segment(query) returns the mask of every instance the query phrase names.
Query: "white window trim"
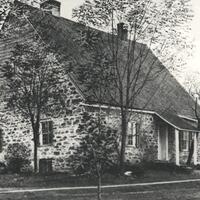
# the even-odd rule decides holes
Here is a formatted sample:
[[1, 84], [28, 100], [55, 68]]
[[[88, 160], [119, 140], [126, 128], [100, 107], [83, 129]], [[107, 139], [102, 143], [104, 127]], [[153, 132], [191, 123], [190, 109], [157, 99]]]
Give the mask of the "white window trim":
[[[183, 142], [183, 141], [186, 141], [186, 148], [183, 148], [183, 146], [182, 146], [182, 151], [185, 152], [189, 151], [189, 132], [183, 131], [182, 135], [183, 134], [183, 141], [182, 141]], [[185, 139], [184, 137], [186, 137], [186, 140]], [[182, 144], [181, 145], [182, 145]]]
[[[130, 147], [135, 147], [136, 149], [136, 133], [137, 135], [136, 130], [136, 122], [132, 121], [134, 122], [130, 121], [132, 122], [128, 122], [127, 130], [127, 145], [125, 146]], [[130, 144], [128, 144], [129, 140], [128, 142], [129, 137], [128, 139], [129, 135], [131, 135], [133, 136], [132, 141], [132, 145]], [[130, 126], [133, 126], [133, 129], [131, 134], [129, 132], [130, 129], [131, 131], [132, 127]]]
[[52, 142], [51, 144], [43, 144], [43, 136], [42, 127], [42, 123], [47, 122], [53, 121], [52, 122], [54, 121], [50, 119], [46, 119], [48, 120], [41, 120], [40, 123], [39, 137], [39, 146], [52, 146]]

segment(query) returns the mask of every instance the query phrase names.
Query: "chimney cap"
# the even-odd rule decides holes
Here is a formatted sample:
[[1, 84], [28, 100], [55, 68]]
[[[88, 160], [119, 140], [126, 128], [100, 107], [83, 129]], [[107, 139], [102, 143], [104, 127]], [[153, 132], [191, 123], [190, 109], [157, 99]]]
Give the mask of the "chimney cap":
[[47, 4], [53, 4], [57, 6], [60, 6], [61, 4], [61, 2], [56, 0], [47, 0], [43, 2], [42, 1], [41, 6]]
[[117, 24], [117, 33], [118, 37], [122, 40], [128, 40], [128, 28], [125, 23], [121, 22]]
[[48, 0], [44, 1], [44, 2], [40, 4], [40, 8], [44, 11], [50, 13], [55, 16], [60, 16], [61, 4], [61, 2], [56, 0]]

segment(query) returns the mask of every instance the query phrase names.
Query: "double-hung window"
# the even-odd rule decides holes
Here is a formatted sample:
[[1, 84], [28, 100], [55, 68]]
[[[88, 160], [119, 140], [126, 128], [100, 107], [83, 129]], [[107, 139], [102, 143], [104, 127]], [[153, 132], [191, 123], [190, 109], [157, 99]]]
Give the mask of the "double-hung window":
[[192, 134], [191, 132], [181, 131], [180, 131], [179, 135], [179, 139], [180, 151], [188, 151], [191, 146], [193, 139]]
[[53, 140], [53, 122], [51, 121], [43, 121], [42, 123], [41, 121], [41, 126], [42, 134], [41, 132], [42, 137], [41, 141], [42, 145], [48, 145], [52, 144]]
[[127, 144], [128, 146], [132, 146], [138, 148], [139, 146], [139, 137], [138, 128], [138, 124], [134, 122], [128, 122], [127, 138]]

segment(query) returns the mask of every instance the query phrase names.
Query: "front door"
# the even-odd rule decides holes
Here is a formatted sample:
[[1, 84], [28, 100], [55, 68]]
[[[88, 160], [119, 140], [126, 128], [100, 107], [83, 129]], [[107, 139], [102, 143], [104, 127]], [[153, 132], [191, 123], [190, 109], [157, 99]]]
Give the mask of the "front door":
[[168, 136], [167, 127], [163, 125], [161, 127], [160, 125], [159, 134], [159, 146], [158, 159], [161, 160], [168, 160]]

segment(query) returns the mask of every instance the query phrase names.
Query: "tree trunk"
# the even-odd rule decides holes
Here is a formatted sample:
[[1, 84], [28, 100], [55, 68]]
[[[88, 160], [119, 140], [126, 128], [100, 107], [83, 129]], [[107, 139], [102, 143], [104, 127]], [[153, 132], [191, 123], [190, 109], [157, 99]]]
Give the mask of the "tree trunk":
[[126, 145], [127, 129], [127, 122], [126, 113], [123, 113], [122, 111], [122, 115], [121, 118], [122, 116], [121, 125], [121, 129], [122, 133], [121, 131], [122, 136], [121, 134], [122, 138], [121, 144], [120, 159], [120, 172], [123, 173], [124, 171], [125, 154]]
[[189, 153], [187, 161], [187, 165], [191, 165], [192, 158], [194, 153], [194, 140], [192, 140], [191, 146], [189, 148]]
[[39, 123], [38, 121], [35, 125], [34, 130], [33, 128], [34, 134], [34, 173], [37, 173], [38, 171], [38, 152], [37, 152], [39, 141]]
[[103, 199], [101, 197], [101, 175], [98, 175], [98, 187], [97, 196], [98, 200], [99, 200]]
[[33, 122], [32, 125], [33, 130], [34, 144], [34, 173], [37, 173], [38, 171], [38, 153], [37, 151], [39, 143], [39, 137], [40, 121], [40, 117], [39, 114], [36, 122], [35, 124], [33, 120], [31, 121]]
[[38, 167], [37, 160], [38, 162], [37, 153], [37, 149], [38, 143], [36, 138], [34, 138], [34, 173], [37, 173], [38, 171]]

